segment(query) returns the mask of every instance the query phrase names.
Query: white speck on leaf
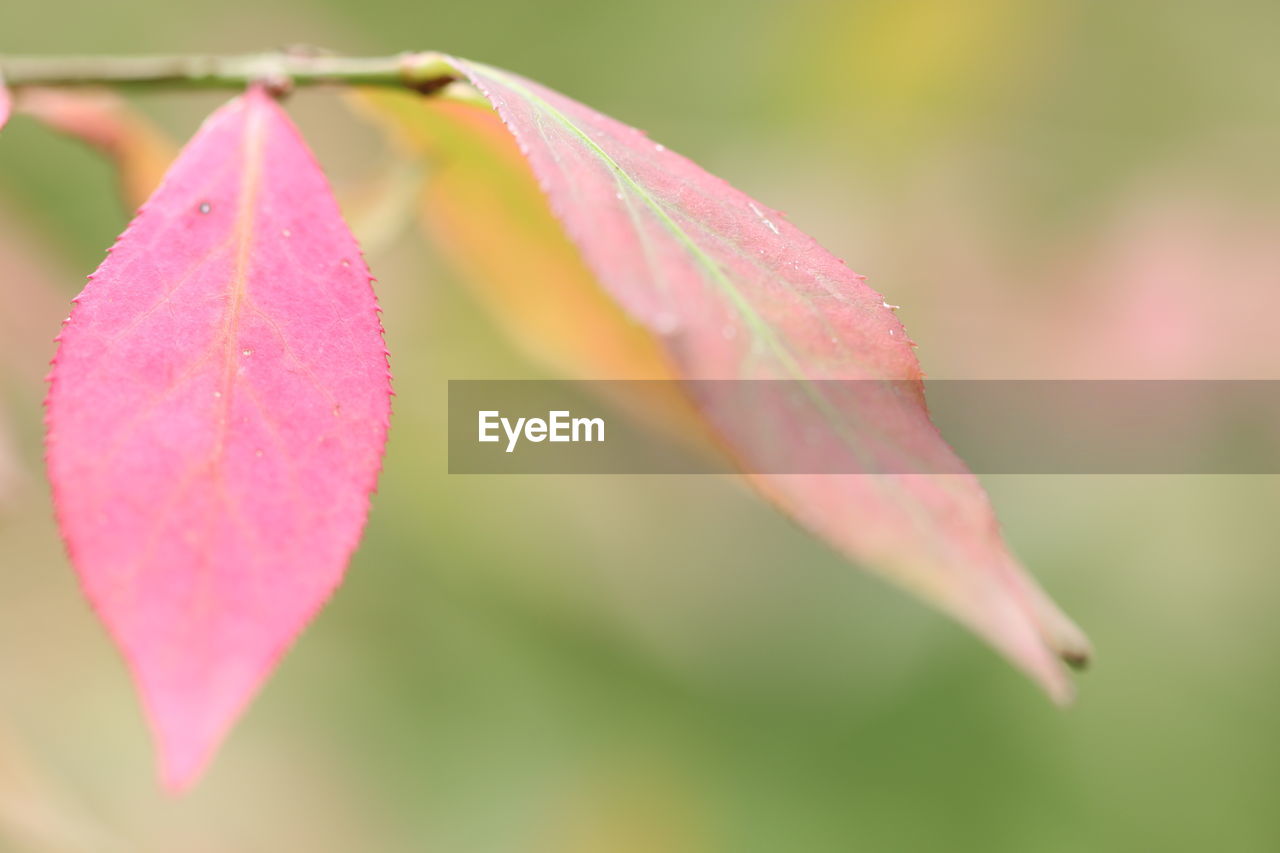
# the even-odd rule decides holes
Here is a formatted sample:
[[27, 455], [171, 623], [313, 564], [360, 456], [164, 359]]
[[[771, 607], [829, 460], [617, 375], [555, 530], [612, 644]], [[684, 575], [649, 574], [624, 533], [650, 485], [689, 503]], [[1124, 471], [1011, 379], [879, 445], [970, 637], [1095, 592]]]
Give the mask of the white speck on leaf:
[[763, 223], [768, 228], [776, 235], [780, 235], [780, 231], [776, 225], [768, 218], [764, 214], [754, 203], [748, 201], [748, 206]]

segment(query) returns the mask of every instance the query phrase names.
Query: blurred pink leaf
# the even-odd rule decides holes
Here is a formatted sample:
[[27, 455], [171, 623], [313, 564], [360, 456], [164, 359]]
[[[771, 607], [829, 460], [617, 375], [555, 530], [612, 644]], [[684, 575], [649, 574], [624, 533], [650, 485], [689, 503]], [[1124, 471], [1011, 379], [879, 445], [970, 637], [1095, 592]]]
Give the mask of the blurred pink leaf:
[[1275, 246], [1275, 212], [1248, 209], [1247, 205], [1225, 203], [1209, 193], [1192, 193], [1183, 198], [1166, 193], [1139, 196], [1128, 204], [1095, 246], [1059, 263], [1072, 280], [1054, 291], [1060, 298], [1045, 313], [1038, 331], [1052, 345], [1044, 348], [1046, 358], [1057, 359], [1044, 367], [1041, 375], [1065, 374], [1114, 378], [1173, 379], [1275, 378], [1280, 369], [1280, 354], [1275, 345], [1272, 319], [1280, 308], [1280, 255]]
[[158, 742], [163, 780], [174, 790], [189, 785], [283, 652], [338, 584], [364, 525], [382, 454], [389, 417], [389, 382], [383, 342], [368, 271], [320, 169], [284, 112], [265, 94], [255, 89], [218, 110], [196, 134], [86, 287], [62, 333], [48, 397], [48, 464], [62, 532], [87, 594], [126, 655]]
[[22, 90], [17, 110], [60, 132], [83, 141], [111, 159], [118, 170], [121, 195], [131, 211], [142, 204], [155, 189], [176, 154], [176, 146], [146, 118], [131, 108], [125, 100], [109, 91], [75, 91], [29, 87]]
[[[1088, 656], [1088, 642], [1009, 554], [982, 488], [936, 433], [925, 408], [913, 346], [887, 303], [857, 275], [774, 212], [635, 130], [528, 80], [478, 63], [451, 61], [489, 99], [515, 138], [556, 214], [596, 278], [629, 315], [660, 339], [679, 376], [695, 379], [786, 379], [797, 389], [744, 412], [742, 401], [702, 400], [704, 413], [729, 449], [749, 468], [781, 444], [810, 443], [814, 454], [842, 454], [862, 461], [867, 472], [918, 470], [926, 473], [849, 475], [755, 475], [754, 484], [789, 513], [851, 558], [920, 594], [983, 636], [1059, 701], [1068, 701], [1073, 688], [1058, 658], [1080, 663]], [[815, 379], [897, 380], [906, 395], [879, 393], [869, 410], [861, 399], [841, 399]]]
[[[913, 307], [914, 323], [930, 327], [931, 375], [950, 378], [1182, 380], [1269, 379], [1280, 375], [1280, 350], [1274, 344], [1271, 319], [1280, 309], [1280, 257], [1274, 237], [1280, 218], [1271, 206], [1224, 198], [1221, 188], [1204, 187], [1177, 175], [1157, 182], [1140, 182], [1090, 217], [1088, 228], [1057, 239], [1019, 258], [1005, 223], [986, 220], [970, 203], [975, 187], [964, 185], [917, 200], [904, 228], [908, 242], [928, 232], [931, 251], [906, 262], [912, 279], [944, 283], [928, 289]], [[964, 289], [945, 285], [956, 280], [966, 282]]]
[[27, 404], [38, 399], [53, 349], [49, 331], [66, 315], [66, 298], [58, 289], [68, 276], [55, 262], [56, 255], [27, 220], [5, 205], [0, 203], [0, 268], [6, 272], [0, 279], [0, 514], [15, 509], [22, 499], [20, 490], [28, 483], [27, 468], [35, 458], [25, 459], [18, 438], [17, 426], [32, 411]]
[[69, 271], [57, 262], [58, 256], [53, 247], [32, 225], [29, 215], [25, 218], [7, 204], [0, 203], [0, 268], [6, 272], [0, 278], [0, 385], [9, 380], [16, 386], [28, 386], [38, 395], [54, 346], [47, 331], [66, 315], [66, 296], [59, 290]]
[[3, 129], [11, 114], [12, 108], [12, 99], [2, 75], [0, 75], [0, 129]]

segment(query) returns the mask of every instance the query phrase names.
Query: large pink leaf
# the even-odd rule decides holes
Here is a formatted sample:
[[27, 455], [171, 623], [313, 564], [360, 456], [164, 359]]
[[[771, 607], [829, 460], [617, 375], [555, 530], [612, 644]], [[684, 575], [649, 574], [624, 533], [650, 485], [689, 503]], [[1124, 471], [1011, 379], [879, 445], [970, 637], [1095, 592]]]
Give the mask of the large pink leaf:
[[[1088, 642], [1010, 556], [982, 488], [938, 435], [927, 415], [912, 344], [888, 304], [858, 276], [775, 212], [633, 129], [530, 81], [474, 62], [451, 61], [489, 99], [514, 136], [560, 221], [605, 289], [636, 319], [662, 340], [680, 375], [696, 379], [793, 379], [766, 400], [703, 399], [704, 413], [737, 457], [754, 470], [781, 470], [773, 454], [783, 443], [803, 448], [783, 455], [794, 467], [830, 458], [832, 470], [877, 472], [854, 475], [770, 474], [753, 477], [757, 485], [783, 508], [847, 555], [929, 599], [978, 632], [1062, 702], [1073, 692], [1058, 658], [1079, 662], [1088, 655]], [[816, 382], [830, 379], [899, 380], [882, 388]]]
[[338, 585], [362, 530], [380, 463], [389, 417], [389, 375], [369, 273], [318, 166], [284, 112], [263, 92], [254, 90], [217, 111], [193, 138], [82, 293], [62, 333], [48, 397], [48, 462], [60, 524], [84, 588], [128, 659], [157, 739], [163, 778], [174, 789], [190, 783], [292, 639]]

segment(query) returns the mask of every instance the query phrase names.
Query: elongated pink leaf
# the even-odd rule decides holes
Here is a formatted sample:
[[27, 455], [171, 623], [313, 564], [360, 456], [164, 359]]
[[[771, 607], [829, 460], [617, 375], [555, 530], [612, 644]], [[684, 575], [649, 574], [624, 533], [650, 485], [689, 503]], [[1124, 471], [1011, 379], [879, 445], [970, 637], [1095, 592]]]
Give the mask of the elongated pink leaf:
[[190, 784], [276, 661], [339, 582], [365, 522], [389, 423], [389, 377], [369, 274], [317, 164], [285, 114], [268, 96], [255, 89], [215, 112], [193, 138], [82, 293], [61, 335], [48, 401], [48, 464], [62, 530], [84, 588], [128, 659], [157, 739], [163, 778], [174, 789]]
[[[787, 379], [793, 391], [748, 408], [738, 401], [702, 400], [705, 415], [743, 462], [762, 471], [781, 442], [808, 442], [814, 460], [844, 456], [831, 469], [901, 472], [848, 475], [756, 475], [755, 483], [780, 506], [849, 556], [929, 599], [978, 632], [1060, 701], [1069, 700], [1072, 686], [1057, 658], [1081, 662], [1088, 654], [1088, 642], [1007, 552], [985, 493], [932, 427], [918, 383], [919, 365], [902, 326], [878, 292], [778, 214], [633, 129], [530, 81], [478, 63], [450, 60], [493, 104], [531, 165], [554, 211], [602, 285], [635, 318], [660, 337], [682, 376], [698, 379]], [[831, 392], [827, 379], [906, 380], [907, 394], [875, 393], [872, 400]], [[850, 459], [863, 461], [860, 470], [847, 467]]]

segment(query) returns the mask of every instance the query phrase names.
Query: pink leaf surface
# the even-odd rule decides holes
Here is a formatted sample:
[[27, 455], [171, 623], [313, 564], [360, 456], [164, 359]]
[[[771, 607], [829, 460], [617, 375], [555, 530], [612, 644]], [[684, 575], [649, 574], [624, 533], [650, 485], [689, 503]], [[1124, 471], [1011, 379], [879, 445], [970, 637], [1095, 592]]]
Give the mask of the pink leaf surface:
[[[927, 416], [913, 344], [883, 298], [843, 264], [773, 211], [637, 131], [531, 81], [478, 63], [450, 60], [487, 97], [511, 131], [563, 226], [606, 291], [662, 342], [679, 375], [695, 379], [784, 379], [791, 390], [744, 408], [744, 400], [702, 400], [704, 414], [745, 467], [765, 470], [779, 445], [809, 444], [790, 461], [832, 458], [834, 470], [866, 470], [868, 475], [755, 475], [754, 483], [781, 507], [849, 557], [930, 600], [989, 641], [1061, 703], [1070, 699], [1073, 687], [1059, 660], [1078, 662], [1089, 656], [1088, 641], [1009, 554], [983, 489], [941, 438]], [[831, 390], [830, 379], [895, 380], [896, 389], [873, 391], [870, 398]]]
[[125, 654], [158, 742], [162, 779], [174, 790], [190, 784], [288, 645], [340, 582], [366, 519], [388, 428], [390, 391], [385, 349], [368, 271], [320, 169], [283, 110], [256, 88], [215, 112], [192, 139], [83, 291], [61, 335], [48, 398], [48, 465], [62, 532], [86, 593]]

